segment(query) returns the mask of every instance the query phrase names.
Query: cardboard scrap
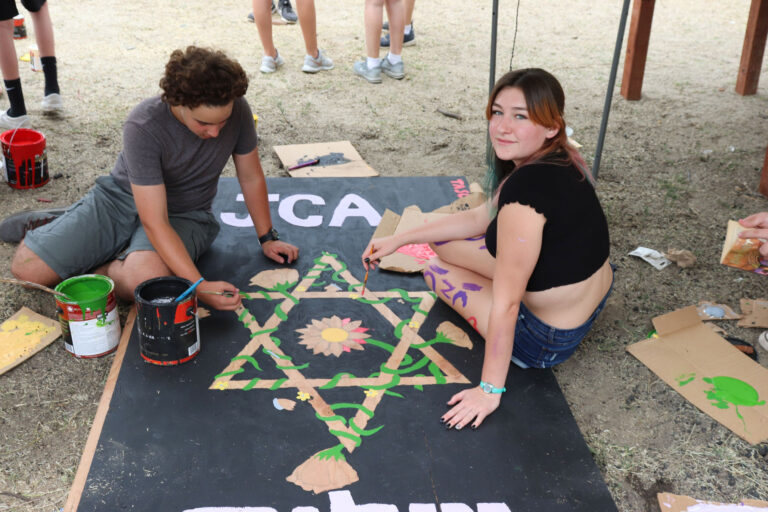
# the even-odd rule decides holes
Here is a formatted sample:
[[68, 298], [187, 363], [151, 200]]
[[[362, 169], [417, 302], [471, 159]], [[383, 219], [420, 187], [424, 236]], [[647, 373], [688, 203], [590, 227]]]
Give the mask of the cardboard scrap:
[[[421, 224], [433, 221], [445, 216], [474, 208], [485, 203], [486, 197], [480, 185], [474, 182], [469, 185], [470, 194], [458, 198], [449, 204], [427, 213], [421, 211], [419, 207], [414, 205], [406, 207], [401, 216], [390, 210], [385, 210], [381, 220], [371, 239], [384, 237], [403, 232]], [[381, 259], [379, 266], [381, 269], [398, 272], [411, 273], [421, 272], [424, 268], [427, 261], [436, 255], [427, 244], [410, 244], [402, 247], [396, 252]]]
[[[412, 273], [421, 272], [429, 259], [436, 255], [427, 244], [410, 244], [400, 248], [395, 252], [381, 259], [379, 265], [380, 269], [406, 273]], [[430, 222], [451, 214], [443, 213], [424, 213], [416, 206], [408, 206], [403, 212], [402, 217], [387, 209], [372, 238], [379, 238], [403, 232], [421, 224]]]
[[47, 346], [61, 335], [61, 328], [58, 321], [43, 316], [23, 306], [21, 309], [0, 325], [0, 375], [21, 363]]
[[366, 177], [379, 176], [377, 172], [365, 162], [349, 141], [337, 141], [320, 143], [274, 146], [274, 150], [277, 154], [281, 162], [286, 169], [310, 160], [319, 159], [317, 164], [288, 171], [291, 177]]
[[697, 260], [696, 256], [691, 251], [684, 249], [675, 249], [669, 248], [664, 254], [665, 257], [675, 263], [681, 268], [691, 268], [696, 264]]
[[768, 274], [768, 265], [762, 260], [759, 250], [764, 240], [755, 238], [743, 239], [738, 237], [738, 233], [747, 229], [737, 222], [729, 219], [727, 226], [727, 231], [725, 241], [722, 249], [720, 263], [732, 267], [760, 274]]
[[708, 301], [700, 301], [697, 307], [697, 312], [702, 320], [733, 320], [742, 318], [742, 315], [737, 313], [727, 305], [715, 303]]
[[629, 255], [639, 257], [647, 262], [660, 271], [672, 263], [666, 257], [658, 251], [640, 246], [629, 253]]
[[660, 510], [664, 512], [725, 512], [735, 511], [744, 512], [753, 512], [757, 510], [768, 508], [768, 502], [760, 500], [750, 499], [743, 500], [738, 504], [726, 504], [714, 502], [698, 500], [688, 496], [678, 495], [670, 493], [658, 493], [657, 497], [659, 504]]
[[740, 305], [743, 315], [742, 319], [737, 324], [738, 326], [745, 327], [755, 327], [768, 328], [768, 300], [762, 299], [748, 299], [742, 298], [740, 301]]
[[481, 186], [478, 183], [474, 182], [469, 185], [470, 194], [466, 196], [458, 198], [448, 205], [438, 208], [431, 213], [455, 213], [471, 209], [481, 205], [486, 202], [486, 197]]
[[693, 404], [748, 442], [754, 444], [768, 440], [768, 370], [755, 362], [716, 333], [701, 321], [695, 306], [690, 306], [652, 319], [659, 337], [646, 339], [626, 347], [627, 351], [641, 361], [658, 376]]

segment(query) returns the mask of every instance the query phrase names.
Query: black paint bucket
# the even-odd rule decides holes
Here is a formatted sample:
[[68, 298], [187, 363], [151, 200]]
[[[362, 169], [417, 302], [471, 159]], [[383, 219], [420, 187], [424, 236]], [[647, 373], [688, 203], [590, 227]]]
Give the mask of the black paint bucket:
[[197, 300], [194, 293], [180, 302], [174, 300], [192, 285], [191, 281], [178, 277], [172, 276], [151, 279], [140, 284], [135, 290], [135, 300], [137, 311], [136, 319], [140, 346], [140, 355], [147, 362], [158, 365], [176, 365], [189, 361], [199, 353], [200, 345], [197, 314]]

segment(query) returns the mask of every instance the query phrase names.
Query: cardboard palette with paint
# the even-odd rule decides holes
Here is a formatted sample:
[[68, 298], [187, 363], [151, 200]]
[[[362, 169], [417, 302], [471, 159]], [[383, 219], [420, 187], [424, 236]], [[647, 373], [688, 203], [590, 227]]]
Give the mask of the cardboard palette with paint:
[[755, 444], [768, 440], [768, 370], [755, 362], [703, 323], [695, 306], [691, 306], [652, 319], [659, 337], [646, 339], [628, 346], [626, 350], [637, 358], [669, 385], [693, 404], [749, 443]]
[[378, 176], [378, 172], [365, 162], [349, 141], [274, 146], [274, 149], [284, 167], [289, 170], [290, 177], [369, 177]]
[[23, 307], [0, 325], [0, 375], [20, 364], [50, 344], [61, 335], [61, 327], [56, 321], [43, 316], [25, 307]]

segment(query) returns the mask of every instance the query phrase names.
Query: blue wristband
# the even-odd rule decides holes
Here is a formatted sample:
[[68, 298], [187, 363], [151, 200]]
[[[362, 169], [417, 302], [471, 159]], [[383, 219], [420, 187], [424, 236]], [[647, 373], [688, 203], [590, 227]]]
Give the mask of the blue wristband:
[[490, 394], [500, 394], [506, 391], [506, 387], [498, 388], [487, 382], [481, 381], [479, 385], [483, 392]]

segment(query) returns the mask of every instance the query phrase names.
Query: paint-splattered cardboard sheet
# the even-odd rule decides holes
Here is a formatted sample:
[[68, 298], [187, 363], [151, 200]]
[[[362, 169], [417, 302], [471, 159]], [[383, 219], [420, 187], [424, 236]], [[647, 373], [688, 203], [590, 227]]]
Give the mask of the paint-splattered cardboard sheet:
[[[421, 276], [372, 270], [363, 296], [361, 254], [387, 207], [399, 211], [412, 203], [429, 212], [452, 201], [469, 186], [461, 177], [294, 180], [290, 178], [268, 180], [273, 222], [281, 237], [300, 246], [300, 260], [286, 268], [263, 258], [236, 181], [223, 178], [213, 209], [223, 225], [218, 239], [199, 264], [205, 278], [234, 282], [246, 296], [240, 311], [214, 312], [200, 320], [201, 352], [194, 360], [177, 367], [157, 367], [142, 362], [135, 331], [131, 336], [79, 503], [81, 511], [145, 510], [215, 512], [246, 510], [265, 512], [293, 510], [347, 512], [355, 510], [405, 511], [506, 512], [513, 510], [579, 511], [616, 510], [551, 370], [510, 370], [502, 405], [478, 430], [446, 430], [439, 420], [451, 395], [479, 381], [484, 343], [470, 325], [429, 292]], [[473, 300], [470, 293], [455, 300]]]
[[23, 306], [19, 311], [0, 324], [0, 375], [15, 367], [47, 346], [61, 335], [61, 328], [58, 321], [43, 316]]
[[756, 444], [768, 439], [768, 370], [750, 359], [702, 322], [695, 305], [652, 319], [659, 338], [650, 338], [628, 346], [627, 350], [693, 404], [748, 442]]
[[378, 176], [378, 172], [366, 163], [349, 141], [336, 141], [331, 142], [274, 146], [274, 150], [291, 177], [302, 178], [337, 177], [369, 177]]

